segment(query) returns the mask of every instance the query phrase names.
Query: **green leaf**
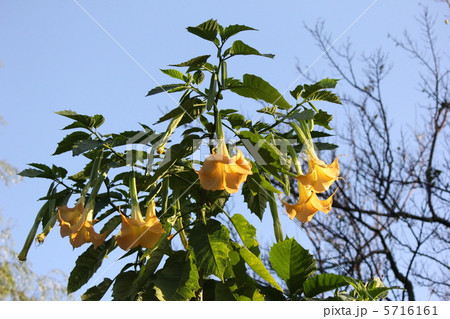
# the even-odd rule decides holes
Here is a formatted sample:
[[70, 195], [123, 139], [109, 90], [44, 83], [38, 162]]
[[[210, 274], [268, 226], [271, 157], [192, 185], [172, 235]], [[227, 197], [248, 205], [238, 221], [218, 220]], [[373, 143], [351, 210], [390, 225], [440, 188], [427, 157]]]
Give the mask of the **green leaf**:
[[139, 144], [148, 146], [156, 144], [162, 137], [163, 135], [162, 133], [158, 133], [151, 129], [141, 124], [145, 128], [141, 131], [125, 131], [118, 134], [112, 134], [113, 141], [113, 146], [117, 146], [126, 145], [131, 146], [132, 144], [137, 145]]
[[329, 130], [333, 130], [332, 129], [329, 125], [329, 124], [333, 118], [333, 116], [324, 111], [320, 110], [319, 111], [314, 117], [314, 123], [318, 125], [322, 126]]
[[245, 282], [243, 283], [231, 278], [224, 283], [220, 282], [215, 282], [215, 300], [218, 301], [264, 301], [264, 296], [260, 293], [258, 288], [253, 284], [249, 282]]
[[303, 85], [298, 85], [294, 90], [290, 91], [291, 97], [292, 95], [294, 99], [298, 100], [301, 96], [301, 95], [303, 92]]
[[304, 281], [303, 286], [303, 290], [306, 297], [310, 298], [318, 295], [322, 293], [330, 291], [344, 286], [350, 285], [354, 281], [352, 278], [340, 275], [332, 274], [320, 274], [309, 278]]
[[219, 28], [219, 33], [223, 42], [225, 42], [227, 39], [236, 34], [243, 31], [247, 31], [251, 30], [256, 31], [258, 30], [244, 25], [240, 25], [236, 24], [237, 25], [232, 25], [228, 26], [225, 28]]
[[184, 81], [184, 74], [181, 72], [177, 70], [173, 69], [160, 69], [162, 72], [168, 75], [173, 78], [179, 79]]
[[238, 55], [256, 55], [271, 58], [275, 57], [274, 56], [273, 54], [261, 54], [259, 51], [252, 47], [246, 44], [240, 40], [236, 40], [238, 41], [233, 42], [232, 46], [224, 52], [225, 55], [230, 54], [231, 56]]
[[279, 156], [278, 152], [273, 149], [264, 138], [262, 135], [248, 131], [242, 131], [239, 135], [240, 140], [242, 141], [244, 145], [255, 160], [257, 162], [261, 165], [266, 165], [273, 164], [279, 168]]
[[109, 139], [105, 141], [87, 139], [89, 140], [84, 140], [76, 142], [72, 149], [72, 154], [73, 156], [77, 156], [93, 149], [104, 146], [104, 145], [113, 141], [112, 139]]
[[323, 90], [326, 89], [335, 88], [338, 80], [334, 79], [329, 79], [328, 78], [311, 85], [304, 84], [302, 91], [300, 85], [290, 94], [296, 95], [298, 99], [298, 96], [300, 93], [302, 98], [308, 101], [320, 100], [321, 101], [327, 101], [333, 103], [342, 104], [338, 96], [333, 93], [329, 91]]
[[101, 265], [107, 253], [116, 248], [112, 244], [112, 240], [108, 240], [103, 244], [95, 249], [92, 244], [83, 254], [81, 254], [78, 258], [75, 266], [71, 272], [68, 281], [67, 292], [71, 293], [76, 291], [88, 282], [88, 281]]
[[242, 215], [238, 214], [234, 214], [231, 218], [233, 224], [235, 228], [245, 247], [247, 247], [251, 252], [257, 256], [260, 256], [259, 244], [256, 238], [256, 228], [247, 221]]
[[214, 129], [214, 127], [213, 123], [210, 122], [206, 117], [202, 115], [201, 117], [200, 115], [200, 121], [203, 126], [206, 130], [207, 131], [209, 132]]
[[185, 136], [195, 133], [199, 133], [206, 134], [206, 132], [200, 127], [193, 127], [191, 128], [190, 128], [186, 130], [181, 134], [184, 136]]
[[106, 222], [100, 231], [100, 233], [110, 232], [117, 228], [121, 223], [122, 219], [122, 217], [118, 215], [117, 215], [115, 216], [114, 216]]
[[264, 295], [265, 299], [265, 301], [286, 301], [286, 298], [283, 292], [270, 286], [262, 285], [263, 284], [258, 284], [258, 288], [260, 292]]
[[316, 131], [311, 131], [311, 137], [314, 138], [329, 137], [333, 136], [333, 135], [326, 132]]
[[46, 172], [41, 170], [30, 168], [26, 169], [25, 169], [18, 174], [19, 175], [24, 177], [35, 178], [35, 177], [42, 178], [54, 179], [54, 175], [51, 173]]
[[337, 291], [335, 294], [335, 296], [327, 298], [326, 301], [354, 301], [359, 300], [345, 291]]
[[113, 282], [114, 281], [108, 278], [104, 278], [102, 282], [96, 286], [94, 286], [90, 288], [82, 295], [81, 296], [81, 300], [84, 301], [100, 301], [103, 297]]
[[202, 221], [197, 221], [190, 233], [189, 238], [189, 244], [193, 249], [197, 264], [200, 269], [202, 269], [205, 275], [212, 274], [223, 280], [224, 271], [228, 264], [229, 260], [229, 253], [230, 249], [228, 245], [229, 238], [229, 230], [219, 222], [210, 218], [205, 225]]
[[96, 128], [100, 127], [104, 122], [105, 120], [103, 116], [98, 114], [97, 114], [93, 116], [94, 122], [93, 127]]
[[365, 284], [366, 288], [370, 290], [371, 289], [381, 287], [386, 287], [382, 280], [378, 277], [376, 277], [370, 280], [370, 281]]
[[114, 281], [114, 285], [112, 291], [113, 301], [131, 301], [135, 299], [135, 295], [131, 292], [131, 284], [135, 280], [138, 275], [137, 271], [128, 271], [126, 272], [122, 272], [117, 275]]
[[164, 256], [170, 249], [170, 242], [166, 239], [161, 241], [158, 245], [150, 250], [147, 250], [144, 254], [144, 256], [147, 261], [143, 267], [144, 271], [142, 275], [137, 279], [141, 280], [145, 280], [152, 274], [156, 271], [161, 261]]
[[[236, 113], [238, 113], [238, 111], [234, 109], [223, 109], [219, 110], [219, 111], [221, 118], [225, 118], [231, 114]], [[212, 112], [207, 113], [213, 116], [215, 114]]]
[[278, 109], [277, 106], [273, 106], [271, 107], [265, 107], [261, 109], [257, 110], [257, 112], [267, 114], [273, 115], [278, 113], [277, 110]]
[[254, 159], [256, 163], [282, 183], [284, 183], [280, 177], [279, 173], [287, 173], [290, 168], [290, 159], [278, 149], [277, 145], [275, 145], [271, 135], [268, 135], [265, 139], [262, 135], [248, 131], [241, 131], [238, 136], [242, 142]]
[[240, 255], [239, 252], [240, 245], [232, 241], [230, 244], [231, 251], [230, 249], [229, 255], [230, 261], [225, 272], [224, 277], [229, 279], [234, 278], [242, 282], [250, 281], [255, 282], [253, 278], [249, 276], [245, 262]]
[[216, 285], [218, 282], [217, 280], [211, 279], [204, 279], [203, 282], [202, 292], [203, 296], [202, 300], [205, 301], [216, 301], [215, 290]]
[[202, 71], [198, 70], [193, 74], [193, 80], [195, 84], [199, 85], [203, 82], [204, 78], [204, 73]]
[[77, 128], [97, 128], [103, 124], [105, 120], [103, 116], [101, 115], [95, 115], [92, 117], [82, 115], [86, 118], [86, 121], [76, 121], [69, 125], [68, 125], [62, 129], [65, 130]]
[[230, 195], [227, 191], [223, 190], [218, 190], [216, 191], [210, 191], [206, 192], [206, 196], [203, 194], [200, 195], [200, 198], [198, 198], [197, 203], [201, 205], [207, 205], [207, 207], [211, 207], [211, 210], [209, 212], [210, 216], [214, 216], [223, 211], [218, 207], [224, 207], [226, 203], [230, 197]]
[[112, 139], [114, 140], [114, 146], [127, 145], [131, 139], [133, 143], [138, 143], [142, 141], [144, 141], [153, 134], [154, 134], [154, 131], [150, 129], [148, 130], [145, 129], [144, 131], [125, 131], [118, 134], [111, 134]]
[[248, 207], [250, 211], [256, 215], [261, 221], [265, 211], [269, 197], [267, 191], [261, 187], [260, 183], [261, 175], [259, 174], [254, 174], [252, 175], [248, 175], [247, 179], [242, 188], [242, 193], [244, 197], [244, 201], [246, 202]]
[[295, 112], [290, 115], [290, 118], [294, 119], [298, 121], [304, 120], [308, 120], [313, 119], [316, 113], [315, 111], [310, 109], [307, 109], [301, 112]]
[[164, 177], [176, 162], [180, 159], [192, 154], [196, 149], [198, 149], [202, 141], [197, 135], [189, 135], [184, 138], [179, 144], [175, 144], [170, 147], [166, 152], [166, 156], [163, 161], [159, 163], [160, 165], [154, 172], [146, 181], [146, 183], [143, 188], [144, 191], [148, 191], [152, 186], [156, 184], [159, 179]]
[[54, 175], [55, 176], [59, 178], [65, 178], [67, 174], [67, 170], [65, 168], [53, 165], [51, 169]]
[[306, 100], [309, 101], [325, 101], [337, 104], [342, 104], [342, 103], [339, 97], [333, 93], [329, 91], [324, 90], [322, 91], [318, 91], [314, 93], [309, 95]]
[[283, 109], [287, 109], [291, 108], [291, 106], [278, 91], [267, 82], [261, 78], [257, 76], [249, 74], [244, 74], [243, 79], [243, 83], [234, 83], [232, 86], [230, 83], [229, 89], [233, 92], [239, 95], [257, 100], [261, 100], [266, 102], [277, 106]]
[[319, 150], [333, 150], [339, 147], [338, 145], [330, 143], [315, 142], [314, 144], [317, 148]]
[[50, 167], [44, 164], [36, 163], [31, 163], [27, 165], [34, 167], [34, 168], [25, 169], [18, 174], [19, 176], [34, 178], [34, 177], [51, 179], [52, 180], [59, 178], [64, 178], [67, 174], [67, 170], [62, 167], [60, 167], [53, 165], [50, 169]]
[[164, 235], [157, 244], [151, 249], [146, 250], [140, 258], [141, 261], [146, 261], [144, 265], [141, 266], [138, 275], [130, 282], [128, 282], [129, 287], [129, 296], [139, 296], [138, 299], [141, 300], [155, 300], [155, 293], [152, 286], [152, 278], [154, 278], [154, 274], [158, 267], [164, 255], [170, 250], [169, 246], [170, 244]]
[[53, 155], [57, 155], [72, 150], [78, 142], [90, 139], [90, 134], [80, 131], [76, 131], [66, 136], [62, 141], [58, 143], [58, 146]]
[[243, 115], [239, 114], [232, 114], [228, 116], [227, 115], [227, 119], [230, 123], [232, 127], [236, 129], [241, 127], [245, 125], [245, 118]]
[[261, 259], [254, 255], [250, 250], [245, 247], [240, 246], [239, 253], [242, 258], [253, 271], [270, 284], [275, 288], [281, 291], [283, 291], [282, 289], [276, 281], [272, 276], [269, 271], [264, 265]]
[[394, 287], [386, 287], [385, 285], [379, 277], [376, 277], [366, 284], [367, 290], [367, 292], [371, 298], [368, 299], [373, 300], [371, 299], [375, 300], [384, 299], [388, 297], [389, 290], [396, 289], [404, 289], [401, 287], [396, 286]]
[[199, 277], [197, 268], [190, 255], [183, 251], [177, 251], [170, 256], [165, 263], [164, 267], [155, 274], [156, 278], [154, 281], [154, 289], [156, 290], [156, 294], [159, 300], [178, 301], [186, 301], [196, 296], [195, 293], [200, 287], [198, 282]]
[[67, 110], [63, 110], [65, 111], [54, 112], [57, 114], [77, 121], [66, 127], [63, 129], [82, 128], [97, 128], [103, 124], [105, 119], [102, 115], [94, 115], [93, 117], [79, 114], [73, 111]]
[[[316, 92], [320, 90], [326, 89], [335, 88], [336, 85], [338, 81], [337, 79], [330, 79], [326, 78], [314, 84], [310, 85], [305, 84], [303, 87], [303, 91], [301, 95], [304, 99], [306, 99], [311, 95]], [[300, 89], [298, 86], [297, 88], [293, 90], [296, 91], [298, 87]]]
[[207, 40], [215, 42], [214, 41], [215, 39], [219, 30], [219, 26], [216, 20], [211, 19], [201, 24], [196, 27], [187, 27], [187, 31], [200, 37]]
[[400, 287], [378, 287], [369, 290], [366, 292], [370, 295], [371, 299], [369, 300], [376, 300], [388, 298], [389, 290], [396, 289], [403, 289]]
[[149, 91], [146, 96], [149, 96], [163, 92], [170, 93], [171, 90], [182, 87], [184, 88], [185, 86], [185, 84], [179, 83], [177, 84], [169, 84], [158, 86]]
[[273, 268], [277, 273], [286, 283], [291, 295], [303, 289], [303, 284], [307, 278], [309, 278], [316, 270], [316, 262], [312, 255], [306, 250], [293, 238], [274, 244], [271, 248], [269, 254], [269, 260]]
[[317, 84], [321, 86], [322, 88], [326, 89], [335, 88], [339, 80], [338, 79], [334, 79], [326, 78], [316, 83]]
[[204, 56], [199, 56], [191, 59], [185, 62], [180, 63], [178, 64], [172, 65], [170, 66], [184, 67], [188, 66], [189, 67], [200, 67], [204, 65], [207, 61], [210, 56], [211, 55], [202, 55]]
[[190, 98], [192, 99], [187, 99], [183, 101], [180, 105], [164, 115], [154, 124], [158, 124], [160, 123], [178, 116], [183, 113], [184, 113], [183, 117], [178, 124], [179, 126], [190, 123], [196, 119], [201, 116], [205, 109], [205, 103], [200, 100], [201, 99], [195, 98]]

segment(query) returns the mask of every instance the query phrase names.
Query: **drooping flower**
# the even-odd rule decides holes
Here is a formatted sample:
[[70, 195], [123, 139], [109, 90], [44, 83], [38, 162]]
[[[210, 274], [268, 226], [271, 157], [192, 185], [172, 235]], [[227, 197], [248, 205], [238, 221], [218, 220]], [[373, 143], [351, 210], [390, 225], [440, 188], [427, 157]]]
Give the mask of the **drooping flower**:
[[340, 170], [338, 160], [339, 156], [335, 158], [335, 159], [332, 163], [328, 165], [324, 162], [316, 157], [309, 156], [308, 162], [309, 168], [309, 172], [305, 175], [299, 175], [297, 178], [300, 183], [310, 188], [317, 193], [321, 193], [326, 191], [339, 177]]
[[209, 190], [225, 190], [231, 194], [237, 192], [241, 184], [246, 181], [248, 175], [252, 175], [251, 163], [245, 159], [241, 151], [237, 148], [237, 155], [230, 157], [225, 142], [219, 142], [218, 150], [206, 158], [201, 169], [197, 173], [200, 179], [200, 183], [203, 188]]
[[144, 220], [138, 204], [132, 205], [132, 209], [131, 218], [124, 216], [121, 212], [122, 222], [121, 230], [117, 236], [116, 234], [116, 239], [118, 246], [124, 250], [128, 250], [140, 245], [145, 248], [152, 248], [159, 240], [161, 236], [165, 231], [162, 227], [162, 225], [156, 216], [155, 211], [155, 203], [151, 202], [147, 209], [145, 220]]
[[85, 243], [92, 242], [95, 248], [102, 245], [107, 235], [107, 233], [100, 234], [96, 233], [93, 227], [95, 223], [93, 219], [94, 203], [93, 199], [88, 202], [86, 207], [84, 207], [84, 197], [82, 196], [75, 207], [69, 208], [66, 206], [58, 207], [58, 219], [60, 223], [60, 232], [62, 237], [70, 236], [70, 243], [75, 248], [79, 247]]
[[336, 191], [328, 198], [324, 200], [320, 200], [315, 192], [311, 189], [299, 182], [298, 184], [299, 190], [299, 199], [297, 203], [293, 205], [283, 202], [286, 208], [287, 214], [289, 215], [290, 219], [297, 218], [300, 222], [305, 223], [311, 220], [315, 214], [319, 211], [321, 211], [328, 215], [332, 207], [333, 197]]

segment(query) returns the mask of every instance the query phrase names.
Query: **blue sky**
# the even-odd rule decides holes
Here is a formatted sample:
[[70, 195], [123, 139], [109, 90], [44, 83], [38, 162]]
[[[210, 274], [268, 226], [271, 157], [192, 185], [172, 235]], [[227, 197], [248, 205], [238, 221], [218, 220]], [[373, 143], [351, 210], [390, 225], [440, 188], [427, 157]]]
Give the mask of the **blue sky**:
[[[51, 157], [57, 143], [68, 133], [60, 129], [69, 123], [65, 118], [55, 115], [55, 111], [70, 109], [82, 114], [102, 114], [107, 118], [101, 132], [139, 129], [139, 122], [151, 125], [168, 109], [174, 107], [175, 102], [165, 94], [149, 98], [144, 97], [148, 90], [160, 84], [170, 83], [171, 79], [158, 70], [199, 55], [212, 53], [213, 46], [185, 31], [187, 26], [194, 26], [211, 18], [217, 19], [221, 25], [243, 24], [256, 28], [259, 32], [247, 32], [238, 37], [261, 52], [275, 54], [274, 60], [256, 57], [239, 57], [229, 62], [229, 73], [234, 76], [249, 73], [261, 76], [282, 92], [293, 85], [300, 75], [295, 67], [298, 60], [303, 67], [312, 65], [311, 71], [319, 76], [334, 77], [304, 26], [313, 26], [319, 18], [325, 20], [325, 29], [333, 33], [333, 40], [341, 36], [336, 45], [350, 38], [356, 50], [368, 53], [380, 47], [388, 52], [394, 68], [385, 83], [390, 115], [398, 119], [398, 125], [414, 125], [414, 116], [420, 97], [417, 88], [418, 75], [405, 54], [387, 38], [388, 33], [398, 36], [406, 29], [413, 36], [420, 36], [415, 18], [423, 11], [416, 0], [386, 1], [227, 1], [48, 1], [43, 2], [14, 0], [0, 2], [0, 114], [8, 124], [0, 127], [0, 160], [5, 160], [20, 170], [25, 169], [27, 163], [36, 162], [64, 166], [75, 173], [84, 165], [80, 158], [73, 158], [68, 154]], [[0, 204], [2, 216], [11, 219], [16, 247], [19, 250], [41, 204], [36, 200], [45, 194], [48, 183], [26, 178], [20, 184], [7, 187], [0, 185]], [[30, 248], [29, 259], [38, 273], [57, 268], [69, 273], [81, 249], [72, 251], [67, 239], [61, 239], [56, 227], [43, 246]], [[221, 107], [239, 108], [246, 115], [258, 107], [257, 103], [243, 99], [229, 99]], [[282, 222], [287, 235], [303, 238], [301, 230], [283, 215]], [[345, 123], [345, 113], [337, 106], [329, 106], [326, 110], [335, 116], [335, 126]], [[445, 6], [432, 2], [429, 10], [443, 21], [445, 17]], [[271, 243], [274, 236], [259, 232], [262, 242]], [[268, 214], [263, 229], [271, 223]], [[113, 276], [116, 270], [109, 271], [106, 275]], [[163, 125], [155, 129], [164, 130]], [[300, 79], [296, 85], [306, 80]]]

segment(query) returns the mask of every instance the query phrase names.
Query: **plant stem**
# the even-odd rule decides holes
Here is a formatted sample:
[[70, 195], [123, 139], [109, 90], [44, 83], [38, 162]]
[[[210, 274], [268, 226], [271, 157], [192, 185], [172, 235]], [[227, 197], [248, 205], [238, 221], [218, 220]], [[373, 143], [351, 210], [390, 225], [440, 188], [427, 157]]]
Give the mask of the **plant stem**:
[[182, 242], [183, 246], [187, 251], [188, 249], [188, 242], [184, 228], [181, 215], [181, 208], [179, 200], [177, 199], [174, 206], [175, 214], [180, 214], [180, 216], [178, 216], [175, 223], [176, 223], [177, 229], [178, 227], [177, 233], [179, 233], [181, 242]]
[[281, 224], [279, 219], [278, 210], [274, 193], [270, 192], [269, 195], [269, 205], [271, 213], [273, 220], [273, 224], [275, 237], [277, 242], [279, 242], [283, 241], [283, 234]]

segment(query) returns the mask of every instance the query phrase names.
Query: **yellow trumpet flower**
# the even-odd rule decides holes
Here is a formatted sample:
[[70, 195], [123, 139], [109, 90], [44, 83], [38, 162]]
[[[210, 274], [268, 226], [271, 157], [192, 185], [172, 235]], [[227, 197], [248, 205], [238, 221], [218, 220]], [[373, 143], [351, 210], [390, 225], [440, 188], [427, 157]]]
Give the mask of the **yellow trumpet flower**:
[[328, 215], [332, 207], [333, 197], [336, 191], [328, 198], [324, 200], [320, 200], [312, 189], [306, 188], [303, 184], [299, 182], [299, 202], [293, 205], [283, 202], [286, 208], [287, 213], [291, 219], [296, 218], [303, 223], [309, 222], [318, 211], [321, 211]]
[[251, 163], [245, 159], [241, 151], [237, 148], [237, 156], [230, 157], [225, 143], [220, 141], [218, 148], [218, 152], [213, 152], [210, 156], [206, 158], [200, 171], [196, 171], [199, 176], [201, 185], [204, 189], [211, 190], [225, 190], [231, 194], [237, 192], [241, 184], [246, 181], [248, 175], [252, 175], [251, 167]]
[[306, 186], [311, 188], [314, 192], [319, 193], [325, 192], [339, 177], [340, 170], [338, 160], [339, 156], [329, 165], [325, 164], [322, 160], [310, 156], [308, 162], [309, 168], [309, 172], [305, 175], [300, 175], [296, 178], [300, 181], [299, 182]]
[[93, 227], [95, 220], [93, 220], [94, 201], [89, 201], [86, 207], [84, 207], [84, 198], [82, 197], [74, 208], [69, 208], [66, 206], [58, 207], [58, 218], [61, 227], [60, 232], [62, 237], [70, 236], [70, 243], [75, 248], [79, 247], [85, 243], [92, 242], [95, 248], [101, 245], [105, 240], [107, 233], [100, 234], [96, 233]]
[[118, 246], [124, 250], [128, 250], [140, 245], [145, 248], [152, 248], [159, 240], [161, 236], [165, 231], [162, 227], [162, 225], [156, 216], [155, 211], [155, 203], [151, 202], [147, 210], [145, 220], [143, 218], [139, 205], [132, 205], [132, 209], [131, 218], [126, 217], [121, 212], [122, 222], [121, 230], [117, 236], [116, 234], [116, 239]]

